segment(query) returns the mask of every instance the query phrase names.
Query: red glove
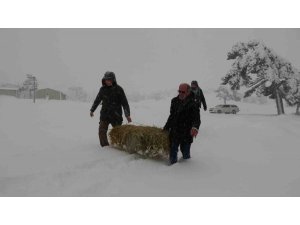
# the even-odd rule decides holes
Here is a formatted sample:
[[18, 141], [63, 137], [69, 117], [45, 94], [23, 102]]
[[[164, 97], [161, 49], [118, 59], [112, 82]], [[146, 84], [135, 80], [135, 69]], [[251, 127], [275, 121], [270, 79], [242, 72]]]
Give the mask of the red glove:
[[193, 127], [191, 130], [191, 132], [190, 132], [192, 137], [196, 137], [198, 133], [198, 129], [197, 129]]

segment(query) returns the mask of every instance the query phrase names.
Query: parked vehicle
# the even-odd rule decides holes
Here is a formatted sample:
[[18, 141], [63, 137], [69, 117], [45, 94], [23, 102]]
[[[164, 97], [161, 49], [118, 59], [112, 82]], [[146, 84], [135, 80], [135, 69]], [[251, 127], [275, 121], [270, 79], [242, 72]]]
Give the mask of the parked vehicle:
[[230, 113], [235, 114], [240, 111], [238, 107], [239, 106], [233, 105], [229, 105], [225, 104], [227, 105], [218, 105], [214, 107], [209, 109], [209, 112], [212, 113]]

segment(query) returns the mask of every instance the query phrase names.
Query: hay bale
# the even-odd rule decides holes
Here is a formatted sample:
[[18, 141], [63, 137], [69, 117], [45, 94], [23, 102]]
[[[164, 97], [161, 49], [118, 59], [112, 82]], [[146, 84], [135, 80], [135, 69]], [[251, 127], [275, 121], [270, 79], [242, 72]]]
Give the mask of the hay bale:
[[157, 159], [161, 158], [165, 158], [168, 156], [170, 147], [168, 133], [160, 128], [147, 126], [123, 125], [113, 128], [109, 133], [110, 141], [111, 139], [111, 144], [117, 148], [130, 153], [136, 153], [145, 157]]

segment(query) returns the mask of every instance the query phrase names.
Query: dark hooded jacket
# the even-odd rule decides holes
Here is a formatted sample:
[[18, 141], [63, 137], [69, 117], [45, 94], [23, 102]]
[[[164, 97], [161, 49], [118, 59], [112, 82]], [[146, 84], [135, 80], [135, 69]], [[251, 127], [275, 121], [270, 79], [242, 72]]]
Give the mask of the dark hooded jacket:
[[170, 114], [166, 123], [163, 129], [169, 131], [171, 141], [174, 141], [178, 143], [193, 143], [193, 138], [190, 133], [193, 127], [199, 129], [201, 123], [200, 116], [200, 111], [194, 100], [194, 94], [191, 92], [189, 96], [187, 96], [185, 100], [180, 100], [178, 96], [172, 99], [171, 104], [170, 110]]
[[[122, 108], [123, 106], [125, 117], [130, 116], [130, 110], [128, 102], [126, 96], [122, 87], [118, 85], [115, 76], [116, 75], [112, 72], [106, 72], [102, 80], [102, 86], [99, 91], [97, 96], [90, 110], [92, 112], [94, 112], [100, 103], [102, 103], [102, 107], [100, 113], [100, 121], [106, 121], [111, 123], [120, 124], [121, 124], [123, 120], [122, 115]], [[105, 80], [106, 80], [109, 79], [113, 81], [113, 82], [112, 86], [106, 86], [105, 84]]]
[[198, 106], [199, 107], [201, 108], [201, 104], [202, 104], [205, 111], [207, 108], [206, 101], [202, 90], [198, 85], [197, 81], [193, 81], [191, 82], [197, 85], [197, 88], [194, 90], [193, 88], [192, 91], [194, 93], [195, 97], [194, 99]]

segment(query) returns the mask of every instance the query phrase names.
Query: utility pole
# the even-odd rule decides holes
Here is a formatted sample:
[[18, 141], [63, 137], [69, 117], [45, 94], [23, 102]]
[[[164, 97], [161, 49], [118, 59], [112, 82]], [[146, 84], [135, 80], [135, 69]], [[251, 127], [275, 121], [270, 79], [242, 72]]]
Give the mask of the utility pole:
[[27, 74], [27, 77], [29, 81], [33, 86], [32, 91], [33, 89], [33, 103], [35, 103], [36, 93], [37, 84], [37, 80], [36, 77], [30, 74]]
[[34, 104], [35, 103], [35, 99], [36, 95], [35, 92], [36, 94], [36, 77], [33, 76], [34, 87], [33, 88], [34, 92], [33, 99]]

